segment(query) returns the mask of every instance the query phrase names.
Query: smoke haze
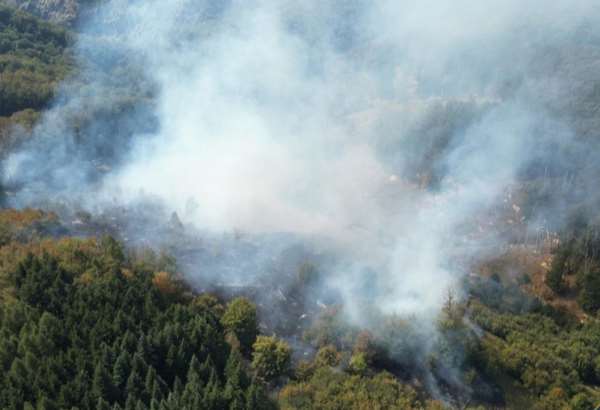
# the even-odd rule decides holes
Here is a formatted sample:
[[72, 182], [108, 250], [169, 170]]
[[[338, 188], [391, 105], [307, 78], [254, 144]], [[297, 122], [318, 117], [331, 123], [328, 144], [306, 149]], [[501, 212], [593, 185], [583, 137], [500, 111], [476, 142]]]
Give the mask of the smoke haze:
[[[146, 197], [175, 212], [184, 223], [211, 233], [238, 230], [252, 235], [286, 233], [339, 256], [338, 262], [328, 266], [324, 284], [342, 297], [349, 319], [365, 326], [364, 306], [376, 302], [381, 313], [435, 318], [450, 287], [458, 291], [471, 262], [498, 252], [513, 239], [500, 224], [514, 208], [508, 194], [523, 178], [556, 173], [577, 175], [585, 188], [593, 185], [593, 116], [574, 116], [569, 101], [585, 99], [585, 82], [600, 71], [574, 67], [570, 53], [585, 54], [586, 44], [600, 41], [597, 25], [600, 10], [594, 1], [493, 1], [414, 2], [318, 1], [112, 1], [101, 7], [90, 20], [81, 23], [77, 52], [82, 71], [63, 85], [59, 96], [26, 143], [3, 160], [3, 184], [15, 194], [7, 199], [8, 204], [20, 206], [59, 201], [96, 212], [113, 206], [133, 206]], [[572, 204], [564, 201], [565, 190], [558, 190], [523, 220], [521, 213], [510, 217], [534, 231], [551, 215], [559, 221]], [[245, 274], [240, 267], [218, 280], [236, 281]], [[201, 280], [208, 276], [191, 270], [190, 278]], [[580, 158], [577, 171], [571, 159]]]

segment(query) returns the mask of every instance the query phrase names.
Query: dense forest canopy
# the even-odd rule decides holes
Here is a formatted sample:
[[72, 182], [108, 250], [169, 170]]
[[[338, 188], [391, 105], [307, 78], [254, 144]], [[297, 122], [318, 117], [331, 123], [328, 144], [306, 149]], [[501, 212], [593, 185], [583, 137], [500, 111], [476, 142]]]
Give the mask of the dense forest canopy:
[[[311, 6], [249, 6], [227, 1], [188, 2], [38, 1], [6, 1], [0, 7], [0, 189], [0, 408], [13, 409], [452, 409], [593, 409], [600, 404], [600, 199], [597, 192], [600, 127], [600, 37], [594, 25], [598, 10], [588, 4], [527, 14], [501, 7], [487, 29], [459, 27], [463, 19], [442, 7], [447, 26], [432, 25], [437, 16], [414, 6], [417, 28], [401, 17], [392, 3], [372, 8], [361, 1], [327, 3], [316, 15]], [[481, 18], [476, 6], [465, 15]]]
[[[281, 401], [283, 408], [328, 408], [336, 402], [346, 408], [360, 408], [370, 405], [392, 408], [422, 408], [414, 388], [400, 383], [387, 373], [368, 374], [367, 367], [354, 364], [350, 375], [342, 377], [333, 370], [340, 362], [323, 359], [321, 351], [310, 368], [295, 377], [291, 365], [291, 350], [287, 343], [274, 337], [259, 336], [255, 304], [244, 298], [237, 298], [225, 303], [208, 294], [194, 294], [177, 275], [172, 259], [164, 255], [158, 257], [151, 252], [128, 254], [121, 244], [110, 237], [81, 239], [47, 237], [45, 233], [59, 223], [53, 215], [33, 210], [20, 212], [3, 211], [1, 216], [4, 242], [1, 259], [0, 360], [2, 367], [0, 405], [7, 409], [39, 408], [48, 409], [268, 409], [277, 407], [277, 401], [268, 391], [288, 380], [299, 380], [283, 390]], [[304, 389], [322, 388], [323, 381], [347, 386], [344, 394], [327, 393], [320, 403], [302, 395], [313, 393]], [[325, 347], [337, 355], [335, 347]]]
[[0, 43], [2, 79], [0, 85], [0, 116], [6, 117], [23, 110], [30, 109], [38, 110], [44, 108], [53, 96], [58, 83], [64, 78], [69, 68], [69, 58], [66, 50], [69, 40], [66, 30], [40, 21], [29, 15], [4, 6], [0, 6]]
[[5, 149], [15, 143], [15, 136], [19, 128], [31, 129], [39, 116], [39, 111], [47, 107], [57, 91], [58, 84], [72, 69], [72, 60], [68, 50], [70, 41], [68, 32], [64, 29], [39, 20], [30, 15], [5, 6], [0, 5], [0, 69], [2, 74], [0, 78], [0, 143]]

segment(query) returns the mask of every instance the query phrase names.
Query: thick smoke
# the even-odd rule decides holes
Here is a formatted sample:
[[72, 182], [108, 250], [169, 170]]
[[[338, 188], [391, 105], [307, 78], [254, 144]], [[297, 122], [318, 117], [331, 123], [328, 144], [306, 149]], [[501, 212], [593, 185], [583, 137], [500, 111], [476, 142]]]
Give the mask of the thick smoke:
[[[503, 228], [507, 218], [535, 232], [551, 217], [557, 220], [572, 204], [562, 198], [572, 193], [566, 180], [577, 178], [587, 187], [597, 173], [593, 161], [595, 116], [577, 112], [576, 103], [591, 98], [585, 85], [598, 79], [599, 34], [594, 24], [600, 14], [596, 2], [478, 1], [317, 1], [112, 1], [99, 9], [91, 20], [82, 23], [77, 52], [83, 64], [80, 75], [64, 84], [61, 96], [34, 132], [32, 139], [3, 162], [4, 185], [16, 192], [8, 201], [19, 206], [46, 201], [62, 201], [95, 211], [112, 206], [133, 206], [147, 196], [176, 212], [181, 220], [207, 232], [239, 231], [254, 235], [285, 233], [339, 257], [328, 264], [323, 284], [342, 298], [349, 319], [368, 327], [364, 306], [376, 304], [381, 313], [434, 318], [449, 288], [457, 289], [471, 262], [499, 252], [516, 235]], [[522, 179], [553, 178], [559, 174], [566, 188], [551, 194], [525, 217], [513, 204], [510, 194]], [[238, 282], [245, 272], [231, 268], [218, 280]], [[585, 69], [572, 62], [588, 55]], [[200, 281], [209, 276], [191, 270], [189, 274]]]

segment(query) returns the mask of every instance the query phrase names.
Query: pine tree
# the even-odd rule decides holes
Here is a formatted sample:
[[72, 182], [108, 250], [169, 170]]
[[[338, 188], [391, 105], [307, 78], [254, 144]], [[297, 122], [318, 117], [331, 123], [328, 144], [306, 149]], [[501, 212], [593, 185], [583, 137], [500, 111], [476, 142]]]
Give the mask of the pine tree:
[[253, 381], [249, 387], [246, 392], [246, 410], [270, 410], [274, 408], [263, 386], [258, 381]]
[[197, 408], [201, 403], [203, 387], [203, 383], [200, 377], [199, 372], [200, 366], [195, 354], [191, 360], [187, 375], [187, 382], [183, 390], [182, 397], [182, 403], [190, 408]]
[[136, 405], [137, 401], [134, 396], [130, 395], [128, 395], [126, 400], [124, 410], [135, 410]]
[[586, 312], [594, 314], [600, 309], [600, 272], [594, 271], [581, 274], [580, 285], [581, 290], [579, 297], [579, 302], [581, 306]]
[[162, 383], [157, 379], [156, 379], [153, 384], [152, 390], [151, 393], [151, 398], [157, 401], [161, 401], [164, 397], [163, 393], [164, 389], [165, 388], [161, 387]]
[[121, 347], [120, 345], [121, 350], [125, 350], [131, 354], [136, 352], [137, 346], [137, 342], [136, 338], [130, 330], [127, 330], [121, 341]]
[[112, 366], [115, 360], [112, 349], [107, 345], [103, 342], [101, 346], [101, 354], [100, 361], [107, 370], [112, 368]]
[[142, 334], [138, 340], [138, 341], [135, 354], [138, 355], [143, 359], [146, 361], [147, 359], [151, 358], [151, 350], [150, 346], [146, 337]]
[[176, 394], [178, 397], [182, 394], [184, 386], [179, 378], [180, 377], [176, 377], [174, 382], [173, 385], [172, 392]]
[[566, 287], [566, 282], [564, 278], [563, 271], [559, 268], [553, 266], [553, 268], [549, 270], [546, 276], [546, 280], [545, 281], [548, 287], [557, 294], [561, 294], [565, 291]]
[[171, 345], [168, 350], [166, 357], [165, 362], [169, 370], [174, 376], [177, 375], [177, 348], [173, 345]]
[[23, 399], [29, 401], [33, 401], [34, 397], [29, 384], [30, 376], [25, 365], [24, 361], [17, 357], [12, 363], [7, 377], [9, 385], [16, 391], [21, 392]]
[[141, 400], [138, 400], [136, 404], [135, 410], [148, 410], [148, 409], [145, 405]]
[[208, 409], [220, 409], [224, 408], [224, 401], [221, 395], [220, 387], [217, 379], [212, 377], [209, 383], [205, 387], [203, 393], [203, 402]]
[[131, 371], [131, 367], [129, 355], [127, 351], [122, 350], [117, 358], [113, 368], [113, 385], [118, 388], [124, 389], [128, 377]]
[[199, 372], [200, 379], [204, 381], [208, 381], [212, 376], [215, 371], [215, 366], [210, 355], [210, 353], [200, 367]]
[[102, 398], [99, 398], [98, 401], [96, 408], [96, 410], [111, 410], [109, 403]]
[[225, 377], [227, 381], [238, 388], [245, 390], [249, 386], [249, 381], [243, 369], [242, 364], [242, 358], [238, 350], [232, 350], [228, 358], [225, 368]]
[[248, 387], [248, 383], [242, 368], [241, 356], [237, 350], [233, 350], [229, 356], [225, 370], [226, 383], [223, 395], [226, 400], [230, 403], [230, 408], [233, 409], [244, 408], [245, 401], [243, 391]]
[[94, 373], [92, 384], [92, 393], [93, 397], [97, 400], [104, 399], [110, 402], [113, 401], [113, 393], [114, 389], [112, 384], [112, 380], [103, 362], [99, 361], [96, 366]]
[[58, 410], [56, 403], [49, 399], [45, 396], [41, 396], [37, 401], [36, 410]]
[[555, 293], [560, 294], [566, 290], [566, 285], [565, 276], [570, 273], [568, 268], [570, 259], [572, 255], [572, 251], [574, 247], [574, 240], [570, 240], [560, 246], [553, 257], [550, 270], [547, 273], [545, 282]]
[[195, 375], [200, 378], [201, 370], [201, 365], [196, 356], [197, 355], [192, 355], [188, 369], [187, 377], [188, 381], [191, 376], [191, 375]]
[[128, 396], [128, 397], [132, 397], [136, 399], [136, 400], [142, 397], [144, 390], [144, 382], [140, 374], [136, 368], [133, 368], [127, 380], [126, 386], [125, 390]]
[[144, 384], [144, 388], [143, 395], [146, 401], [149, 401], [152, 397], [153, 399], [153, 393], [154, 385], [156, 381], [156, 371], [153, 366], [149, 366], [146, 375]]
[[150, 410], [160, 410], [160, 401], [154, 398], [152, 398], [150, 402]]
[[163, 407], [170, 410], [172, 409], [173, 410], [183, 408], [180, 404], [180, 393], [174, 390], [168, 395], [167, 400], [161, 403], [161, 407]]
[[177, 350], [175, 362], [174, 367], [176, 374], [183, 374], [187, 369], [187, 363], [189, 362], [188, 358], [186, 345], [184, 340], [182, 340], [179, 345]]

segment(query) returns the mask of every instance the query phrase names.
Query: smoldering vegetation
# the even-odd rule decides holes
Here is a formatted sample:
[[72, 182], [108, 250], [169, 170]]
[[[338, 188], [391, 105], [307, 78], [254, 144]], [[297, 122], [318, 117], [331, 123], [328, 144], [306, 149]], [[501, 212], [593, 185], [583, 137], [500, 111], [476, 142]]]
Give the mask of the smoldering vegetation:
[[[4, 206], [35, 206], [57, 211], [72, 236], [111, 233], [134, 247], [145, 246], [174, 254], [180, 268], [194, 287], [227, 296], [249, 295], [260, 305], [264, 329], [298, 342], [298, 352], [312, 344], [298, 337], [319, 320], [335, 322], [330, 333], [313, 337], [335, 342], [364, 328], [377, 337], [394, 372], [421, 379], [432, 392], [464, 402], [475, 393], [494, 398], [494, 389], [482, 380], [467, 388], [458, 374], [475, 327], [442, 333], [439, 328], [440, 311], [457, 312], [446, 304], [449, 288], [462, 303], [472, 294], [488, 294], [469, 282], [476, 265], [515, 246], [540, 248], [576, 214], [588, 219], [596, 218], [600, 95], [600, 35], [597, 26], [600, 10], [594, 2], [499, 2], [480, 4], [464, 0], [450, 4], [381, 2], [376, 5], [358, 0], [348, 2], [126, 1], [114, 0], [99, 9], [77, 27], [77, 72], [63, 83], [53, 103], [29, 135], [1, 160]], [[424, 364], [433, 355], [439, 358], [435, 367]]]

